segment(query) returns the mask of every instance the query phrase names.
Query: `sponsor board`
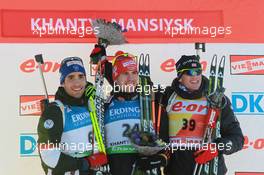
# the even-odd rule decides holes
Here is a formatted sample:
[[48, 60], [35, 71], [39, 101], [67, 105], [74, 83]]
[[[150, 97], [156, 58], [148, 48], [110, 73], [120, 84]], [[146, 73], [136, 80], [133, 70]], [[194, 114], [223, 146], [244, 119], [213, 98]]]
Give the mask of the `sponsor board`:
[[[20, 116], [39, 116], [41, 113], [40, 99], [41, 100], [45, 98], [45, 96], [43, 95], [20, 95], [20, 101], [19, 106], [20, 110]], [[49, 100], [52, 101], [54, 100], [54, 96], [49, 96]]]
[[[33, 37], [31, 38], [41, 37], [50, 38], [48, 37], [67, 38], [83, 38], [87, 37], [94, 38], [94, 36], [99, 30], [91, 27], [91, 21], [96, 18], [106, 19], [108, 21], [115, 22], [122, 26], [122, 28], [128, 31], [124, 34], [129, 38], [139, 38], [143, 37], [152, 38], [171, 38], [172, 29], [177, 29], [188, 31], [180, 35], [180, 37], [222, 37], [226, 34], [231, 34], [232, 32], [230, 26], [224, 27], [223, 14], [222, 10], [192, 11], [115, 11], [54, 11], [50, 10], [45, 11], [23, 10], [2, 10], [2, 37]], [[190, 33], [188, 29], [192, 29]]]
[[[29, 59], [27, 59], [22, 62], [19, 67], [20, 67], [20, 71], [24, 73], [31, 73], [37, 71], [38, 71], [39, 67], [37, 61], [36, 63], [35, 59], [31, 58]], [[41, 65], [41, 67], [42, 71], [46, 73], [47, 72], [54, 72], [58, 71], [60, 67], [60, 63], [53, 61], [49, 61], [45, 60], [43, 65]]]
[[264, 75], [264, 55], [230, 55], [230, 73], [233, 75]]
[[35, 133], [21, 133], [19, 137], [19, 142], [20, 146], [19, 149], [20, 147], [19, 153], [21, 157], [32, 157], [40, 155], [38, 154], [37, 145], [37, 134]]
[[[176, 70], [175, 66], [176, 62], [176, 60], [172, 58], [168, 58], [170, 59], [167, 59], [163, 62], [161, 63], [160, 68], [163, 72], [172, 72]], [[201, 60], [201, 63], [203, 72], [206, 72], [207, 65], [207, 61], [203, 60]]]
[[236, 115], [264, 115], [264, 92], [232, 92], [232, 104], [233, 110]]
[[251, 149], [263, 151], [264, 149], [264, 137], [262, 138], [258, 138], [252, 139], [247, 136], [244, 136], [244, 144], [243, 149]]

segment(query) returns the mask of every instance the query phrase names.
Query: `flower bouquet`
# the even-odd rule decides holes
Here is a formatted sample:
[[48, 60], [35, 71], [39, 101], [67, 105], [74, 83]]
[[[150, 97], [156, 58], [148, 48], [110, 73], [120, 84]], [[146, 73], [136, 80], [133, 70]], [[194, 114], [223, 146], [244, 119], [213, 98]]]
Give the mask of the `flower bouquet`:
[[157, 153], [166, 147], [166, 143], [159, 139], [156, 134], [148, 132], [142, 131], [133, 131], [135, 132], [131, 132], [128, 136], [130, 140], [132, 145], [136, 148], [139, 153], [148, 156], [153, 155]]

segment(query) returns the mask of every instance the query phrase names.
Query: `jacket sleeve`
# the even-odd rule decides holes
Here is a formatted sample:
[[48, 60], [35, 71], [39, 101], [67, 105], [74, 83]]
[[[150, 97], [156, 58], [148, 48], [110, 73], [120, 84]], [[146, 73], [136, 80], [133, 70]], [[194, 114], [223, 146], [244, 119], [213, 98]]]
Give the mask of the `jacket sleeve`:
[[222, 143], [226, 144], [230, 144], [228, 149], [225, 148], [222, 152], [225, 154], [229, 154], [228, 155], [236, 152], [242, 149], [243, 147], [244, 142], [244, 138], [240, 126], [239, 122], [234, 114], [234, 113], [231, 107], [231, 103], [226, 95], [223, 101], [224, 105], [225, 105], [221, 112], [221, 126], [220, 128], [221, 138], [220, 138]]
[[76, 158], [71, 157], [61, 152], [60, 146], [61, 138], [63, 130], [63, 120], [62, 113], [59, 107], [54, 104], [49, 104], [49, 106], [45, 109], [40, 118], [39, 121], [37, 131], [38, 129], [38, 144], [39, 152], [43, 167], [46, 172], [49, 170], [50, 171], [55, 174], [59, 173], [63, 173], [69, 171], [73, 171], [79, 169], [81, 162]]

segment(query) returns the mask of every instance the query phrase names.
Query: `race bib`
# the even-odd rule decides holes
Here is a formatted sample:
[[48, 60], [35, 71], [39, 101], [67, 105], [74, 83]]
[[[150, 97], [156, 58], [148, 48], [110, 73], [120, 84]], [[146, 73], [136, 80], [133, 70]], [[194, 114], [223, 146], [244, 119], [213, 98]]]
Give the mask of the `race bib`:
[[197, 100], [187, 100], [177, 96], [175, 100], [172, 101], [171, 107], [169, 111], [168, 110], [169, 120], [169, 131], [170, 143], [174, 146], [183, 146], [192, 147], [196, 145], [194, 144], [200, 144], [203, 138], [208, 119], [207, 120], [207, 116], [208, 108], [206, 98], [202, 98]]
[[122, 153], [135, 153], [137, 152], [133, 146], [132, 146], [130, 141], [128, 137], [128, 134], [132, 131], [139, 131], [140, 123], [140, 111], [139, 104], [138, 100], [132, 101], [122, 101], [122, 102], [115, 100], [113, 100], [113, 101], [109, 106], [108, 110], [106, 111], [105, 122], [106, 137], [107, 149], [107, 153], [109, 154]]

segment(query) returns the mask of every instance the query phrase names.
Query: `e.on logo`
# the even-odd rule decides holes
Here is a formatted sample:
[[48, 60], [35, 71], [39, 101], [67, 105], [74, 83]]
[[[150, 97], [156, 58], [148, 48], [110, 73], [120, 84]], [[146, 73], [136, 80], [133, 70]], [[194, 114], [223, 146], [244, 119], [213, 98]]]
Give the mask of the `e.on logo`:
[[[27, 73], [31, 73], [39, 69], [37, 68], [39, 67], [37, 62], [33, 59], [28, 59], [26, 60], [20, 64], [20, 70], [23, 72]], [[60, 67], [60, 63], [59, 63], [52, 61], [45, 61], [43, 65], [41, 67], [43, 72], [56, 72]]]
[[[175, 59], [171, 58], [168, 59], [162, 63], [161, 63], [160, 67], [162, 71], [167, 72], [171, 72], [175, 71], [175, 66], [176, 62]], [[202, 69], [204, 73], [206, 71], [207, 63], [206, 61], [201, 61]]]
[[184, 101], [178, 101], [172, 105], [172, 111], [176, 112], [187, 113], [204, 114], [206, 114], [208, 109], [207, 102], [205, 101], [190, 102]]

